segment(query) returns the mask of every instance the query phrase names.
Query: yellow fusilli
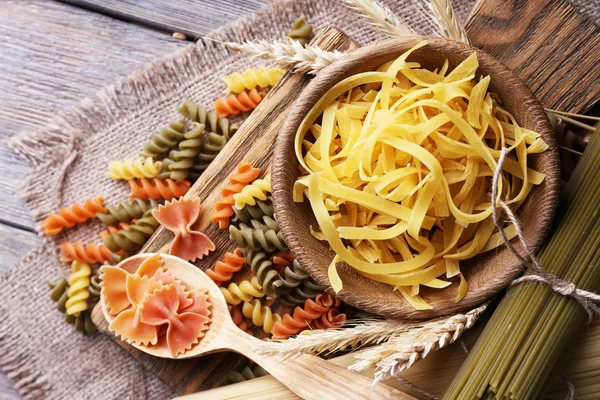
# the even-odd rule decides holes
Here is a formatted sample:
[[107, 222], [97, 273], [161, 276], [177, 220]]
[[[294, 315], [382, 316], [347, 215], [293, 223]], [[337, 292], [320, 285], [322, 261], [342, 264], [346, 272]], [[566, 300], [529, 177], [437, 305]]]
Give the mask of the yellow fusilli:
[[269, 173], [264, 179], [258, 179], [252, 182], [251, 184], [244, 187], [241, 192], [233, 195], [235, 202], [235, 208], [241, 209], [247, 204], [253, 207], [256, 203], [256, 199], [265, 201], [267, 198], [267, 193], [271, 193], [271, 177]]
[[221, 77], [227, 86], [227, 92], [230, 91], [236, 93], [240, 93], [246, 89], [250, 90], [256, 88], [257, 86], [263, 88], [273, 86], [278, 82], [285, 73], [285, 70], [278, 68], [270, 68], [262, 67], [258, 69], [247, 69], [242, 72], [234, 72], [232, 75]]
[[266, 333], [271, 333], [272, 328], [275, 322], [278, 322], [282, 320], [282, 317], [278, 314], [274, 314], [269, 306], [261, 304], [260, 300], [255, 299], [250, 302], [245, 302], [242, 308], [242, 312], [245, 317], [251, 319], [253, 324], [256, 326], [262, 327]]
[[89, 264], [77, 261], [73, 261], [71, 269], [73, 271], [68, 279], [69, 288], [67, 294], [68, 299], [65, 305], [67, 314], [77, 316], [81, 312], [87, 310], [88, 306], [88, 299], [90, 295], [88, 288], [90, 284], [91, 269]]
[[264, 293], [255, 276], [251, 281], [246, 280], [241, 282], [238, 284], [231, 282], [227, 288], [219, 287], [227, 303], [231, 305], [239, 305], [242, 301], [249, 302], [256, 298], [260, 298], [264, 297]]
[[122, 161], [111, 161], [108, 166], [107, 177], [114, 179], [120, 179], [127, 180], [147, 178], [151, 178], [155, 177], [159, 174], [162, 167], [162, 162], [158, 161], [154, 162], [152, 158], [146, 158], [143, 163], [141, 159], [137, 159], [133, 162], [128, 160]]

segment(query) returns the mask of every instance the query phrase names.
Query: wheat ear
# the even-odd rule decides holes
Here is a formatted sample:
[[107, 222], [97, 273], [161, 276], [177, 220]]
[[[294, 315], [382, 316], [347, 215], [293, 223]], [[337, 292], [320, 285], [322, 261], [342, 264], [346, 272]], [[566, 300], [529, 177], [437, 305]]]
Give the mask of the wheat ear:
[[343, 4], [350, 10], [353, 16], [367, 23], [376, 29], [390, 36], [417, 36], [410, 26], [399, 18], [387, 7], [375, 0], [343, 0]]
[[312, 74], [315, 75], [321, 70], [335, 61], [343, 57], [345, 54], [338, 51], [326, 51], [321, 49], [317, 46], [303, 46], [297, 41], [288, 38], [283, 41], [275, 41], [269, 42], [264, 40], [250, 41], [246, 41], [242, 43], [229, 42], [223, 43], [231, 50], [245, 53], [257, 58], [272, 60], [274, 62], [295, 72]]
[[434, 28], [437, 27], [441, 36], [453, 40], [469, 44], [469, 41], [466, 32], [455, 13], [450, 0], [412, 0], [419, 9], [427, 20]]
[[426, 357], [432, 352], [455, 342], [462, 334], [466, 330], [470, 329], [487, 307], [488, 303], [471, 310], [465, 314], [457, 314], [447, 318], [434, 320], [425, 323], [420, 326], [412, 328], [405, 332], [392, 337], [386, 342], [370, 349], [358, 353], [356, 357], [359, 361], [347, 368], [358, 372], [375, 366], [373, 385], [396, 374], [409, 368], [417, 361]]

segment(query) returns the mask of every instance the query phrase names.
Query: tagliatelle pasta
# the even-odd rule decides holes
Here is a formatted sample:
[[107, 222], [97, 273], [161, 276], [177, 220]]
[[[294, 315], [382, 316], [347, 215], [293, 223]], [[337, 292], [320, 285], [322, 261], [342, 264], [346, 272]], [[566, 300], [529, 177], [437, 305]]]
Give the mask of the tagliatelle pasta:
[[[329, 278], [334, 290], [339, 291], [344, 287], [335, 265], [343, 261], [368, 278], [390, 284], [416, 309], [432, 308], [418, 295], [421, 286], [440, 289], [452, 283], [441, 278], [459, 277], [457, 302], [467, 293], [466, 281], [460, 270], [460, 262], [503, 243], [491, 220], [490, 184], [502, 148], [509, 149], [509, 156], [504, 165], [499, 184], [499, 195], [504, 202], [516, 209], [522, 204], [534, 185], [541, 184], [545, 176], [527, 166], [527, 155], [545, 151], [548, 147], [538, 133], [520, 127], [512, 115], [502, 108], [489, 94], [490, 76], [475, 80], [478, 65], [475, 53], [451, 71], [447, 62], [432, 71], [422, 68], [420, 64], [408, 60], [411, 53], [427, 43], [423, 41], [398, 58], [383, 65], [376, 71], [360, 73], [338, 83], [325, 94], [308, 113], [298, 129], [295, 145], [296, 155], [305, 174], [298, 179], [294, 188], [294, 201], [308, 199], [319, 225], [310, 229], [316, 238], [327, 241], [336, 254], [329, 268]], [[509, 238], [515, 237], [514, 227], [508, 225], [505, 230]]]

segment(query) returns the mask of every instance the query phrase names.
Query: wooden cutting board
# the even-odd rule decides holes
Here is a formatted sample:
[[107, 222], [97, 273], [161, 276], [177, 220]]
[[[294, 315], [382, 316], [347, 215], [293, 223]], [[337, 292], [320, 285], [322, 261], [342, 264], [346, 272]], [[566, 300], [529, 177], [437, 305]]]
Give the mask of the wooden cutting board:
[[[475, 7], [466, 25], [471, 43], [493, 55], [512, 69], [529, 85], [545, 107], [574, 112], [583, 112], [600, 98], [600, 51], [600, 29], [575, 11], [570, 5], [561, 0], [481, 0]], [[309, 77], [288, 74], [268, 95], [191, 189], [186, 196], [199, 196], [202, 200], [204, 214], [198, 224], [215, 242], [218, 250], [196, 265], [206, 270], [226, 252], [235, 247], [226, 232], [218, 230], [208, 219], [229, 176], [242, 161], [266, 169], [270, 163], [273, 144], [279, 128], [284, 122], [297, 93], [307, 84]], [[239, 368], [247, 362], [236, 354], [217, 354], [194, 360], [176, 361], [153, 358], [116, 339], [125, 350], [179, 393], [190, 393], [227, 384], [227, 372]], [[323, 31], [314, 41], [323, 49], [347, 51], [357, 46], [339, 30], [329, 28]], [[143, 252], [165, 252], [174, 236], [160, 228], [144, 247]], [[92, 317], [101, 328], [107, 328], [97, 307]], [[235, 281], [243, 280], [244, 276], [236, 276]], [[256, 334], [260, 337], [262, 331], [256, 330]]]

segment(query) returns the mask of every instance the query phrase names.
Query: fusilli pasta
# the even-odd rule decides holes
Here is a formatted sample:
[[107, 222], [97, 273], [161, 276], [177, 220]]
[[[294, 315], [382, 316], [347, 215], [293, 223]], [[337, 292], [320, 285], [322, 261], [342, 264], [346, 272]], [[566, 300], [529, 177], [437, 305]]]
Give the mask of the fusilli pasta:
[[242, 72], [235, 72], [228, 76], [221, 77], [227, 87], [227, 91], [239, 93], [245, 90], [251, 90], [257, 87], [264, 88], [277, 85], [277, 83], [285, 73], [285, 70], [278, 68], [270, 68], [262, 67], [258, 69], [247, 69]]
[[194, 160], [194, 164], [190, 167], [189, 174], [189, 179], [194, 180], [198, 179], [198, 178], [215, 158], [224, 147], [227, 142], [224, 136], [211, 132], [207, 136], [207, 141], [203, 145], [198, 154]]
[[216, 111], [207, 112], [205, 108], [199, 105], [195, 102], [189, 99], [185, 99], [182, 104], [178, 109], [180, 114], [194, 122], [197, 122], [204, 125], [210, 131], [222, 135], [227, 142], [238, 129], [236, 125], [231, 124], [227, 118], [218, 118]]
[[209, 269], [204, 272], [219, 286], [224, 282], [226, 282], [232, 279], [234, 273], [238, 272], [243, 266], [246, 261], [240, 248], [236, 248], [233, 252], [226, 252], [222, 261], [220, 260], [216, 262], [212, 269]]
[[220, 289], [225, 298], [226, 302], [231, 305], [237, 305], [242, 302], [249, 302], [255, 298], [260, 298], [264, 297], [264, 293], [255, 276], [250, 281], [246, 280], [243, 281], [238, 284], [234, 283], [230, 283], [227, 288], [220, 287]]
[[59, 233], [65, 228], [70, 228], [74, 226], [78, 223], [84, 222], [91, 218], [95, 218], [98, 213], [106, 212], [108, 210], [102, 205], [103, 201], [102, 196], [99, 196], [95, 199], [87, 199], [83, 205], [77, 203], [68, 208], [63, 208], [56, 213], [51, 215], [44, 219], [40, 226], [40, 230], [47, 235], [55, 235]]
[[264, 376], [269, 375], [268, 372], [261, 367], [257, 364], [255, 364], [251, 367], [246, 365], [240, 372], [236, 371], [231, 371], [228, 375], [229, 379], [234, 383], [242, 382]]
[[194, 122], [192, 129], [184, 134], [184, 140], [179, 143], [177, 150], [173, 152], [172, 156], [174, 161], [168, 165], [170, 173], [170, 178], [174, 180], [186, 179], [189, 174], [189, 169], [194, 165], [194, 161], [203, 146], [203, 137], [204, 125]]
[[309, 41], [312, 35], [313, 31], [313, 26], [309, 24], [306, 20], [304, 16], [302, 16], [296, 20], [293, 25], [292, 29], [287, 36], [292, 39], [298, 41], [304, 47]]
[[107, 247], [93, 243], [86, 245], [80, 242], [76, 243], [67, 242], [63, 242], [60, 246], [62, 254], [60, 260], [64, 262], [69, 262], [76, 261], [90, 264], [112, 262], [112, 256], [113, 254]]
[[328, 293], [319, 294], [314, 300], [307, 299], [303, 307], [298, 306], [294, 310], [292, 315], [284, 315], [282, 321], [275, 323], [272, 329], [272, 338], [275, 340], [287, 339], [291, 335], [296, 334], [309, 327], [310, 322], [320, 317], [332, 307], [339, 307], [340, 301]]
[[52, 300], [56, 302], [58, 310], [65, 315], [65, 321], [69, 324], [74, 325], [77, 331], [90, 335], [96, 332], [96, 327], [92, 322], [88, 311], [84, 311], [75, 316], [66, 314], [66, 303], [68, 299], [67, 292], [69, 288], [65, 279], [61, 279], [58, 283], [53, 283], [49, 282], [49, 285], [52, 290], [51, 295]]
[[225, 117], [229, 115], [236, 115], [242, 112], [246, 112], [256, 108], [265, 96], [265, 93], [259, 92], [255, 89], [253, 89], [247, 92], [246, 91], [236, 94], [231, 94], [225, 98], [217, 99], [214, 104], [214, 107], [219, 117]]
[[51, 289], [51, 294], [50, 296], [53, 301], [57, 303], [57, 309], [62, 313], [66, 313], [66, 302], [68, 299], [67, 291], [68, 287], [67, 281], [64, 278], [55, 283], [51, 282], [48, 283]]
[[250, 319], [255, 326], [262, 327], [266, 333], [271, 333], [272, 328], [274, 323], [282, 320], [282, 317], [278, 314], [273, 313], [270, 307], [261, 303], [259, 299], [254, 299], [250, 302], [244, 302], [242, 308], [242, 312], [245, 317]]
[[175, 181], [169, 178], [162, 180], [155, 178], [151, 180], [146, 179], [134, 180], [130, 180], [129, 184], [131, 191], [129, 195], [130, 198], [136, 198], [144, 200], [151, 198], [152, 199], [161, 199], [170, 200], [174, 198], [178, 198], [186, 194], [192, 184], [188, 181], [183, 179]]
[[145, 158], [149, 158], [158, 159], [165, 154], [171, 149], [178, 145], [178, 143], [184, 139], [185, 125], [184, 120], [176, 120], [178, 121], [173, 121], [167, 126], [163, 128], [159, 133], [154, 135], [150, 140], [143, 145], [143, 149], [139, 156]]
[[[105, 230], [100, 232], [98, 236], [102, 239], [106, 236], [110, 236], [111, 233], [116, 233], [120, 230], [129, 228], [130, 223], [124, 222], [118, 222], [120, 223], [116, 226], [108, 226]], [[131, 223], [135, 223], [135, 219], [131, 221]]]
[[338, 308], [332, 308], [315, 320], [311, 321], [310, 327], [313, 329], [330, 329], [341, 328], [345, 323], [347, 318], [345, 314], [341, 313]]
[[102, 279], [98, 270], [90, 280], [90, 284], [88, 289], [90, 296], [88, 300], [91, 304], [95, 304], [99, 301], [101, 293], [101, 287]]
[[262, 220], [265, 216], [273, 218], [274, 214], [274, 208], [270, 196], [267, 196], [267, 200], [257, 200], [255, 206], [245, 205], [241, 210], [234, 206], [233, 209], [236, 217], [235, 220], [248, 224], [252, 219], [257, 220]]
[[[273, 252], [277, 250], [284, 251], [289, 250], [280, 231], [276, 231], [272, 229], [261, 229], [263, 228], [254, 229], [241, 222], [239, 228], [233, 225], [229, 226], [229, 231], [231, 239], [235, 240], [239, 247], [242, 248], [248, 247], [254, 250], [263, 250], [269, 253]], [[259, 223], [256, 220], [255, 223]]]
[[135, 247], [144, 244], [147, 240], [155, 231], [159, 225], [159, 224], [152, 214], [152, 210], [148, 210], [143, 215], [143, 216], [125, 230], [122, 230], [117, 233], [113, 233], [109, 236], [104, 237], [103, 241], [107, 248], [115, 252], [121, 250], [130, 251]]
[[269, 173], [262, 179], [258, 179], [254, 180], [251, 184], [243, 188], [241, 192], [233, 195], [235, 202], [235, 206], [239, 209], [243, 209], [246, 204], [253, 206], [256, 205], [256, 200], [266, 200], [268, 195], [271, 191], [271, 177]]
[[68, 279], [69, 288], [67, 292], [68, 299], [65, 304], [66, 308], [66, 313], [70, 315], [77, 316], [83, 311], [87, 310], [88, 306], [88, 299], [90, 295], [88, 289], [90, 282], [91, 269], [89, 264], [73, 260], [71, 268], [71, 274]]
[[236, 173], [235, 173], [229, 177], [230, 184], [221, 189], [222, 198], [215, 204], [216, 211], [211, 218], [211, 222], [219, 224], [219, 229], [226, 229], [230, 223], [230, 217], [234, 215], [234, 211], [232, 207], [235, 201], [233, 195], [240, 192], [244, 187], [257, 178], [260, 171], [259, 169], [251, 167], [251, 164], [246, 163], [239, 166]]
[[147, 211], [157, 207], [159, 203], [153, 199], [149, 200], [133, 199], [133, 200], [121, 202], [115, 206], [107, 206], [108, 211], [105, 213], [101, 213], [97, 214], [97, 218], [105, 225], [112, 226], [119, 224], [119, 222], [129, 222], [133, 219], [139, 218]]
[[139, 158], [133, 161], [128, 160], [122, 161], [111, 161], [108, 166], [107, 176], [112, 179], [125, 180], [148, 178], [152, 178], [157, 176], [161, 170], [162, 164], [159, 160], [155, 162], [152, 158], [148, 158], [143, 162]]
[[240, 305], [228, 305], [228, 309], [230, 313], [233, 323], [240, 329], [245, 332], [251, 333], [251, 327], [249, 323], [244, 319], [241, 309]]

